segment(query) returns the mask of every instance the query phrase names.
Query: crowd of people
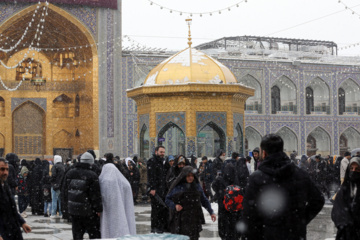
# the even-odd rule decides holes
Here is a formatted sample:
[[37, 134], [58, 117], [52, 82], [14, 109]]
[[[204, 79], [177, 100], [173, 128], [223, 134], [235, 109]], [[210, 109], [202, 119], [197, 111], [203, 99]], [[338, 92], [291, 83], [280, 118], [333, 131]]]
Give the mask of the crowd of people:
[[[288, 157], [283, 151], [284, 142], [278, 135], [270, 134], [263, 137], [259, 147], [254, 149], [251, 156], [245, 157], [236, 152], [231, 152], [231, 158], [226, 159], [227, 153], [219, 148], [213, 160], [204, 155], [199, 162], [196, 156], [166, 156], [166, 147], [158, 146], [149, 160], [141, 159], [135, 156], [122, 159], [107, 152], [102, 159], [97, 160], [94, 151], [90, 150], [80, 155], [74, 160], [68, 159], [64, 162], [60, 155], [55, 155], [52, 161], [37, 159], [33, 161], [19, 160], [16, 154], [10, 152], [5, 158], [0, 158], [0, 178], [2, 185], [0, 196], [0, 240], [15, 239], [22, 239], [20, 227], [26, 232], [31, 232], [31, 227], [25, 223], [27, 206], [31, 206], [31, 214], [54, 218], [63, 218], [72, 223], [73, 239], [82, 239], [86, 231], [91, 239], [100, 238], [114, 238], [129, 234], [136, 234], [134, 206], [140, 202], [146, 204], [151, 202], [151, 232], [160, 234], [167, 232], [189, 236], [190, 240], [197, 240], [205, 222], [202, 206], [210, 214], [212, 221], [218, 221], [218, 232], [222, 240], [251, 239], [306, 239], [306, 226], [321, 210], [327, 197], [334, 204], [331, 216], [338, 230], [336, 239], [360, 239], [360, 230], [356, 227], [360, 220], [359, 213], [360, 193], [357, 186], [360, 182], [360, 152], [351, 156], [350, 151], [338, 157], [316, 155], [309, 157], [305, 155], [298, 158], [295, 151]], [[218, 205], [217, 217], [212, 203]], [[14, 195], [18, 195], [18, 206], [15, 205]], [[330, 190], [337, 193], [331, 197]]]

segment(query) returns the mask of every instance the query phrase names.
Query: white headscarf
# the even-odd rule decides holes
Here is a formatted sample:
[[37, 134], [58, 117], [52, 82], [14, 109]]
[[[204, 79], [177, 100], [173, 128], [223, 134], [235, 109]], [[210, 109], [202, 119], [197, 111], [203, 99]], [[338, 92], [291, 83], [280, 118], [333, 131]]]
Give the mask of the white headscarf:
[[126, 235], [136, 235], [136, 230], [135, 217], [131, 186], [127, 180], [113, 164], [109, 163], [103, 166], [101, 174], [99, 177], [103, 206], [103, 211], [101, 215], [101, 238], [117, 238]]

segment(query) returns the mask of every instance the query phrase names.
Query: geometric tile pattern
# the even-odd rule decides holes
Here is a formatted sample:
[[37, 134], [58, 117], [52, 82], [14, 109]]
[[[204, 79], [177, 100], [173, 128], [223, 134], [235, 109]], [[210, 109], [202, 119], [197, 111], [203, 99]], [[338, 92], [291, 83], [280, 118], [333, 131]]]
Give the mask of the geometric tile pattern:
[[195, 156], [196, 150], [196, 138], [194, 137], [188, 137], [186, 138], [187, 146], [187, 156], [191, 156], [193, 153]]
[[170, 122], [175, 124], [182, 130], [185, 135], [186, 131], [185, 118], [185, 113], [183, 112], [172, 112], [170, 113], [156, 113], [156, 131], [157, 135], [164, 126]]
[[271, 133], [276, 133], [283, 127], [287, 127], [291, 130], [298, 136], [299, 134], [299, 129], [300, 125], [299, 122], [271, 122]]
[[17, 107], [23, 103], [27, 101], [30, 101], [37, 104], [40, 107], [46, 112], [47, 110], [47, 99], [45, 98], [12, 98], [11, 101], [11, 111], [12, 111]]
[[196, 128], [198, 133], [205, 125], [206, 125], [210, 122], [212, 122], [214, 123], [223, 130], [223, 131], [226, 135], [227, 130], [226, 117], [226, 113], [224, 112], [197, 112], [196, 115]]

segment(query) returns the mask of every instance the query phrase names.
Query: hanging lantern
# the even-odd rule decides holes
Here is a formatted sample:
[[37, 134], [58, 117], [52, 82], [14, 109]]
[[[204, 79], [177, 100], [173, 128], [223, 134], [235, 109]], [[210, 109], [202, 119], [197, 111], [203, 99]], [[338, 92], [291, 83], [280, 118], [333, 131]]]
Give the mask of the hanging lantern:
[[31, 79], [31, 83], [34, 87], [35, 86], [36, 91], [40, 92], [40, 87], [46, 84], [46, 79], [43, 78], [41, 72], [41, 65], [39, 64], [37, 64], [36, 71], [36, 75]]

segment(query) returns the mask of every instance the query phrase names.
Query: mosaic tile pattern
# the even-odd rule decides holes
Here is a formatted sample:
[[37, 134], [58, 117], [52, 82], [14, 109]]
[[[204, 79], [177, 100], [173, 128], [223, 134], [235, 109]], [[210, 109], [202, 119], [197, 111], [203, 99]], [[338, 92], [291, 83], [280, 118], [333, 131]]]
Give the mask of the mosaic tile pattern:
[[191, 155], [196, 153], [196, 138], [194, 137], [187, 137], [186, 140], [186, 150], [187, 156], [191, 156]]
[[139, 122], [140, 130], [143, 126], [144, 125], [148, 128], [146, 129], [150, 129], [149, 124], [149, 114], [142, 114], [144, 115], [140, 115], [139, 118]]
[[227, 127], [226, 122], [226, 113], [224, 112], [197, 112], [196, 115], [196, 123], [197, 132], [198, 132], [205, 126], [210, 122], [212, 122], [214, 123], [224, 131], [225, 134], [226, 132]]
[[45, 98], [12, 98], [11, 101], [11, 111], [12, 111], [17, 107], [23, 103], [29, 101], [36, 103], [39, 106], [46, 112], [47, 110], [47, 99]]
[[65, 5], [61, 5], [61, 8], [65, 10], [73, 15], [87, 27], [94, 37], [95, 37], [97, 33], [96, 28], [97, 30], [97, 12], [96, 8], [89, 7], [83, 6], [75, 6], [77, 7]]
[[[106, 75], [107, 81], [107, 137], [109, 138], [114, 137], [114, 71], [113, 60], [112, 56], [113, 48], [112, 50], [113, 42], [108, 40], [107, 45], [107, 77]], [[108, 39], [113, 39], [114, 33], [112, 24], [114, 21], [114, 14], [112, 10], [108, 9], [107, 12], [107, 35]]]
[[293, 131], [298, 138], [299, 130], [299, 122], [271, 122], [271, 133], [275, 133], [279, 131], [282, 127], [287, 127]]
[[229, 137], [227, 140], [227, 148], [228, 146], [227, 151], [228, 157], [231, 157], [231, 155], [234, 150], [233, 150], [234, 148], [233, 143], [234, 145], [233, 139]]
[[181, 112], [173, 112], [171, 113], [156, 113], [156, 133], [158, 134], [163, 127], [170, 122], [176, 124], [185, 134], [186, 132], [185, 117], [185, 113]]

